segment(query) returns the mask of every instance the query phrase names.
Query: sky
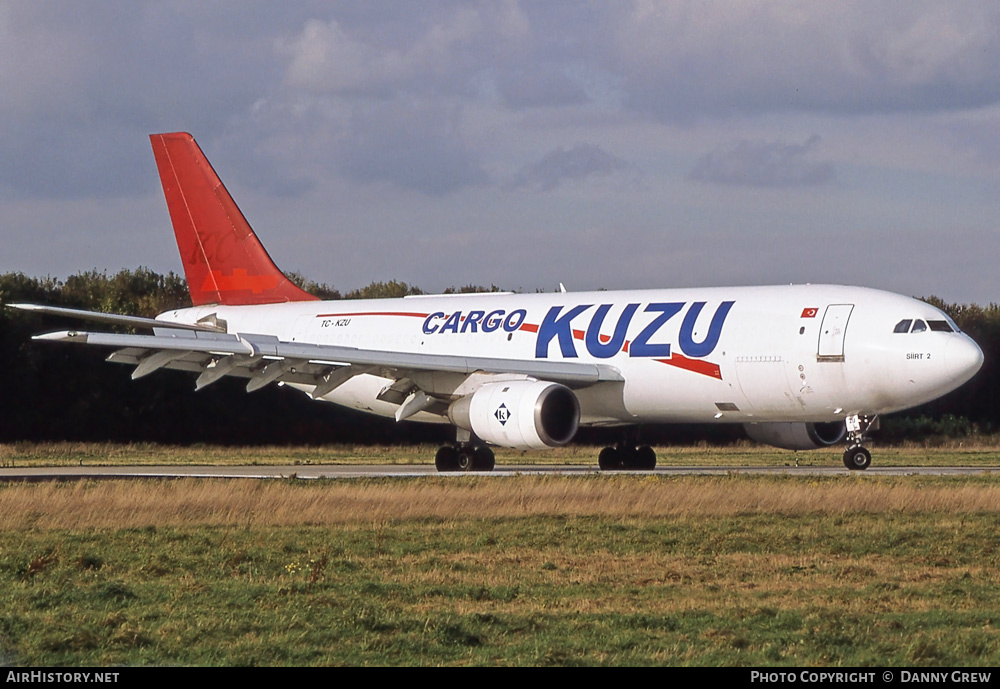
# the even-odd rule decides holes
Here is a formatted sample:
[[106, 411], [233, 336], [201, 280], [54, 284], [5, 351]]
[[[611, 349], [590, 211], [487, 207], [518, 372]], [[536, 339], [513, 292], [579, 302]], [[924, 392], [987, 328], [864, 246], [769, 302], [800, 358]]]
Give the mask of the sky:
[[0, 10], [0, 271], [62, 278], [81, 271], [148, 267], [160, 272], [181, 270], [147, 135], [186, 130], [194, 135], [279, 267], [346, 291], [379, 280], [401, 280], [431, 292], [472, 283], [525, 291], [648, 288], [803, 283], [855, 284], [964, 303], [1000, 303], [1000, 4], [993, 2], [558, 2], [498, 1], [190, 2], [1, 0]]

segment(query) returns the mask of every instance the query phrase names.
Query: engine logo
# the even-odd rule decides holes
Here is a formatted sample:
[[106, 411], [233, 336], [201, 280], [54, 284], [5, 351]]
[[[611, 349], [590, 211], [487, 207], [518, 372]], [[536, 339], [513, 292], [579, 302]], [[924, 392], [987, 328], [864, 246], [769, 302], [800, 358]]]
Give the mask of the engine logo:
[[494, 414], [494, 415], [501, 424], [501, 425], [505, 425], [510, 417], [510, 413], [503, 402], [497, 409]]

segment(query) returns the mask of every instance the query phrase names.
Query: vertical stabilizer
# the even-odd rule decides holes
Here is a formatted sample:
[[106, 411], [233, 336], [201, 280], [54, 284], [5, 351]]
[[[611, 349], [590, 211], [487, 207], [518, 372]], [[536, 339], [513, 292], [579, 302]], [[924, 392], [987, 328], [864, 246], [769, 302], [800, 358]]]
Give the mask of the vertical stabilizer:
[[275, 265], [192, 136], [187, 133], [151, 134], [151, 142], [193, 304], [251, 305], [313, 300], [318, 299], [294, 285]]

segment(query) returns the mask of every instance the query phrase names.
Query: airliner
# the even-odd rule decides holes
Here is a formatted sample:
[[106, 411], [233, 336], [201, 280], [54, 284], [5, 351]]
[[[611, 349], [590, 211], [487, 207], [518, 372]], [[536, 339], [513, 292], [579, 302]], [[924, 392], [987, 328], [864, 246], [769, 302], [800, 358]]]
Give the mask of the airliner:
[[276, 267], [191, 134], [180, 132], [151, 135], [151, 142], [193, 306], [161, 313], [156, 319], [19, 303], [15, 308], [149, 331], [148, 335], [70, 330], [37, 335], [37, 340], [79, 343], [114, 349], [107, 360], [134, 366], [134, 380], [164, 368], [194, 372], [198, 390], [228, 376], [245, 379], [248, 393], [274, 383], [299, 390], [312, 398], [395, 419], [451, 425], [456, 441], [438, 449], [434, 463], [439, 471], [491, 471], [496, 463], [490, 445], [538, 451], [569, 444], [581, 426], [621, 427], [621, 441], [600, 451], [597, 465], [604, 470], [648, 470], [656, 467], [655, 451], [637, 443], [635, 429], [646, 423], [742, 423], [752, 440], [797, 451], [845, 444], [844, 465], [853, 471], [869, 468], [872, 456], [864, 444], [882, 416], [933, 400], [967, 382], [983, 365], [983, 352], [943, 311], [915, 299], [868, 288], [833, 285], [802, 285], [519, 294], [509, 293], [415, 296], [398, 299], [321, 301], [298, 287]]

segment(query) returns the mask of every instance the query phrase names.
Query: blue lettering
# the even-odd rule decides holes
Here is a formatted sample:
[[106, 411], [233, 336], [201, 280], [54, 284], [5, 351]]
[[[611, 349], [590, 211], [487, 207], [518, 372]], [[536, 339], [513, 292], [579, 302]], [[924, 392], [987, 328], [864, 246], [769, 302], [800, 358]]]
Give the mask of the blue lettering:
[[639, 304], [628, 304], [624, 309], [616, 325], [614, 334], [606, 344], [600, 343], [600, 331], [605, 317], [613, 304], [603, 304], [598, 307], [592, 319], [586, 334], [585, 341], [588, 352], [593, 356], [599, 358], [611, 358], [621, 351], [631, 319]]
[[489, 313], [482, 322], [482, 332], [494, 332], [502, 325], [502, 316], [506, 313], [502, 310], [497, 310]]
[[429, 315], [425, 320], [423, 324], [423, 332], [426, 334], [433, 334], [438, 331], [438, 326], [431, 326], [431, 321], [437, 319], [444, 318], [445, 314], [442, 312], [436, 312]]
[[718, 343], [723, 325], [728, 314], [734, 304], [733, 300], [721, 303], [712, 318], [708, 333], [700, 343], [694, 341], [693, 333], [696, 322], [706, 302], [693, 302], [682, 323], [679, 335], [679, 344], [682, 351], [689, 357], [703, 357], [708, 355], [714, 350]]
[[573, 308], [561, 317], [558, 316], [563, 306], [554, 306], [548, 311], [539, 327], [536, 343], [536, 358], [548, 358], [549, 344], [553, 338], [558, 337], [559, 347], [564, 358], [577, 358], [577, 353], [575, 349], [571, 324], [572, 319], [593, 305], [580, 305]]
[[471, 327], [471, 332], [477, 332], [477, 325], [483, 317], [485, 313], [484, 311], [471, 311], [465, 319], [460, 332], [464, 333]]
[[680, 311], [684, 303], [651, 303], [643, 310], [648, 313], [660, 313], [631, 343], [629, 347], [629, 357], [669, 357], [671, 353], [671, 347], [670, 343], [652, 344], [648, 342], [666, 322]]
[[[518, 309], [513, 311], [507, 316], [503, 322], [503, 329], [508, 332], [515, 332], [523, 323], [526, 318], [527, 314], [526, 310], [522, 309]], [[515, 317], [517, 318], [515, 322]]]
[[457, 311], [452, 314], [440, 328], [439, 333], [444, 333], [447, 331], [457, 334], [461, 318], [461, 311]]

